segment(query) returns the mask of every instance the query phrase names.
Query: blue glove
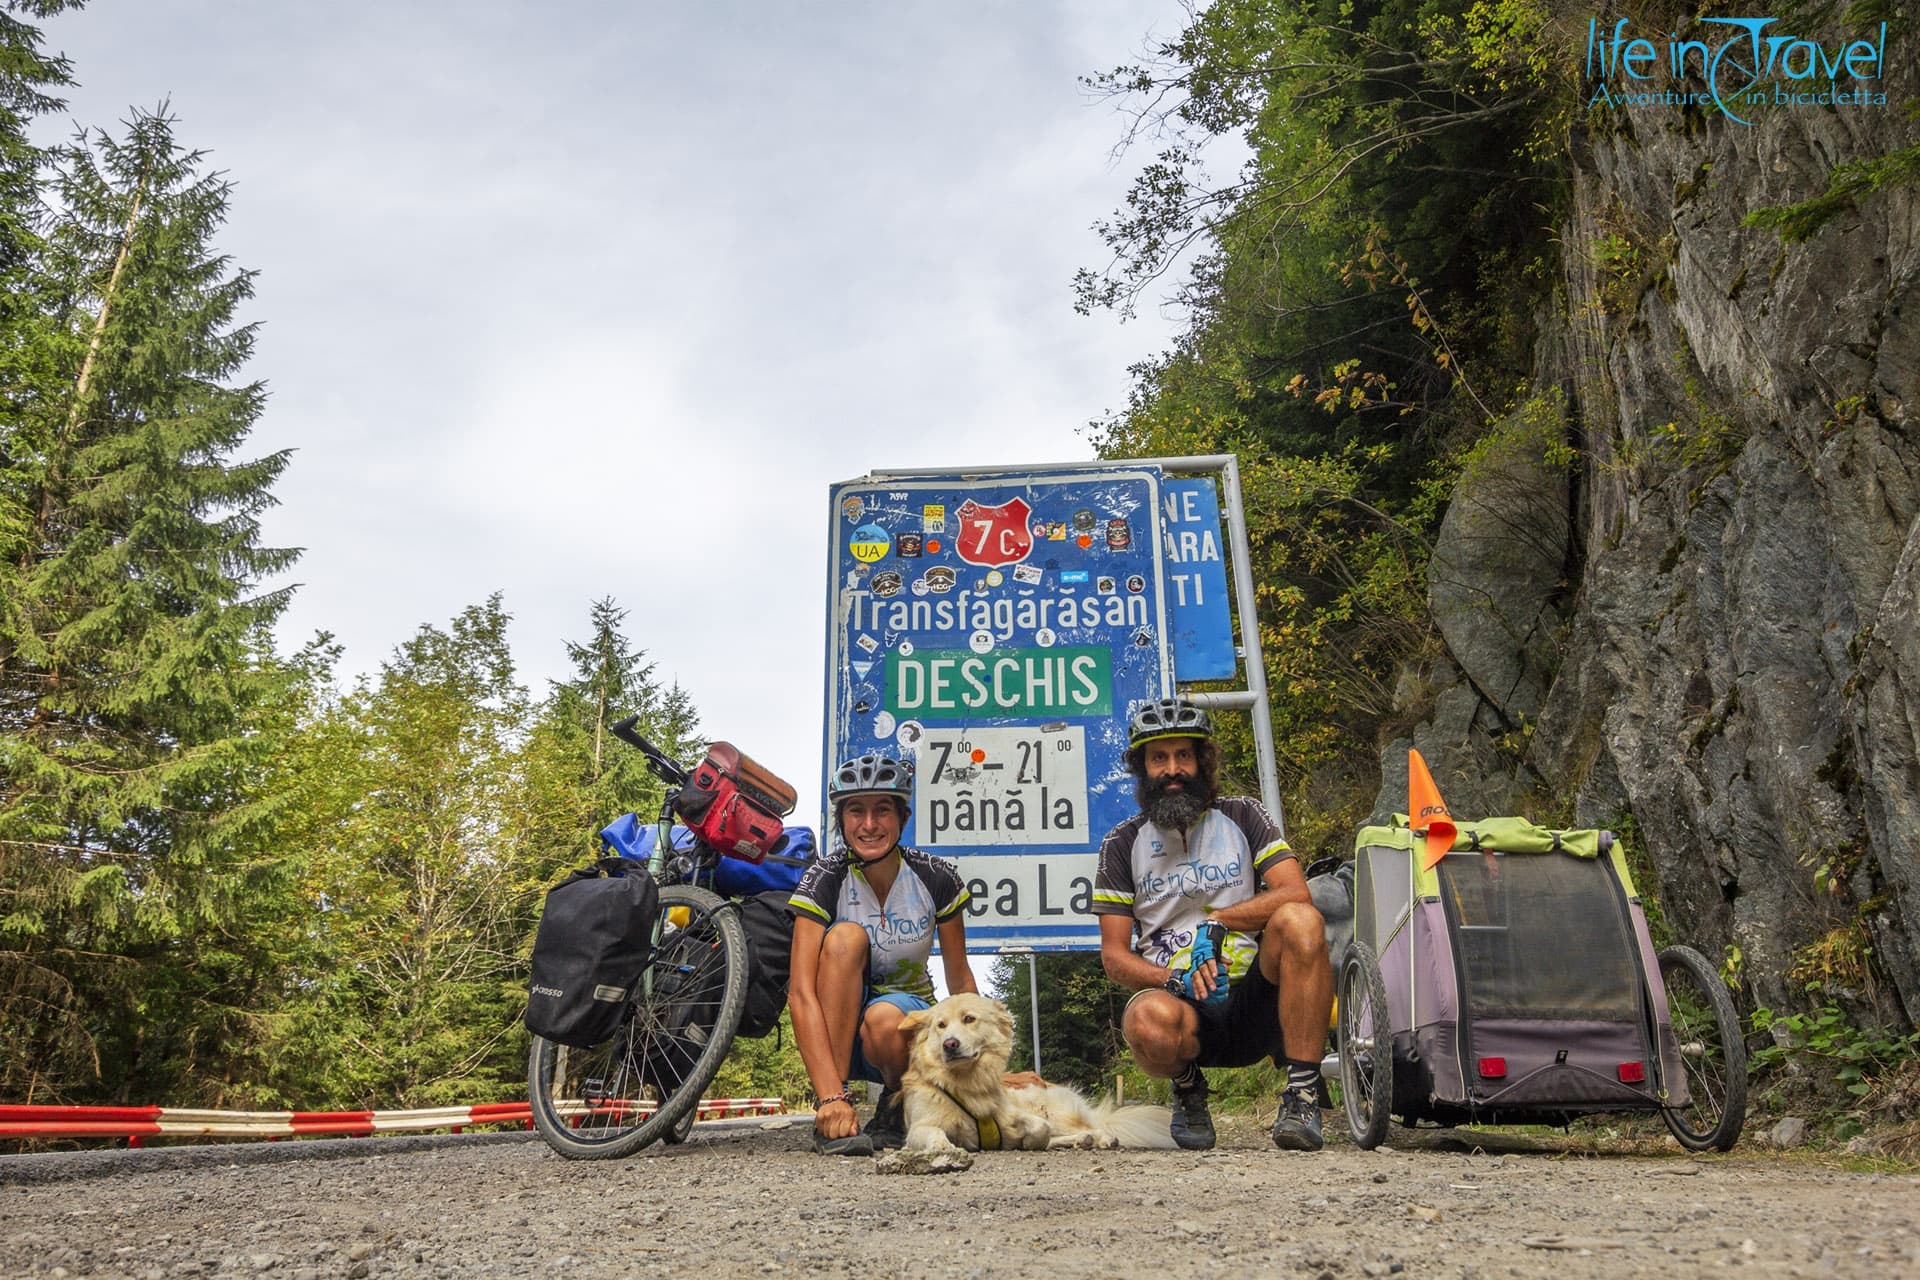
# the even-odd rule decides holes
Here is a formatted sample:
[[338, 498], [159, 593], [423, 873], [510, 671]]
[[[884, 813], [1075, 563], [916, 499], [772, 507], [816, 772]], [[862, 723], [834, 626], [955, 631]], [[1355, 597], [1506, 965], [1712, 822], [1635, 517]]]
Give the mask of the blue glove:
[[1210, 920], [1202, 924], [1189, 951], [1189, 966], [1181, 976], [1182, 991], [1189, 999], [1201, 999], [1194, 993], [1194, 972], [1211, 960], [1218, 962], [1211, 990], [1203, 1000], [1207, 1007], [1218, 1007], [1226, 1002], [1230, 995], [1227, 974], [1228, 966], [1222, 950], [1226, 933], [1226, 928], [1217, 922]]

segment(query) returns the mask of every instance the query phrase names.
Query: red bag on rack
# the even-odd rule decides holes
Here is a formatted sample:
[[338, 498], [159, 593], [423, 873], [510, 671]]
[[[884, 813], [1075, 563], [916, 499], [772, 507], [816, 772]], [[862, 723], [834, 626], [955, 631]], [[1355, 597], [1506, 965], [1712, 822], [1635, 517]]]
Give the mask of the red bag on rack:
[[757, 863], [771, 853], [777, 853], [785, 841], [782, 819], [794, 809], [798, 797], [790, 785], [727, 742], [714, 742], [674, 804], [678, 814], [706, 845], [726, 855]]

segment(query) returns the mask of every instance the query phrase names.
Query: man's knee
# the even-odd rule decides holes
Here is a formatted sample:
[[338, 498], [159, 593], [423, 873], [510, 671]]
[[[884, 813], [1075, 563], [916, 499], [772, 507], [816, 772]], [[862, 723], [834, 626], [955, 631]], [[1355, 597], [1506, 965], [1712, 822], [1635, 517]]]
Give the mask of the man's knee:
[[1311, 903], [1288, 902], [1276, 909], [1265, 927], [1262, 943], [1263, 950], [1270, 948], [1289, 959], [1310, 961], [1317, 957], [1326, 959], [1325, 925], [1322, 916]]
[[1122, 1033], [1135, 1056], [1159, 1060], [1177, 1056], [1182, 1043], [1193, 1031], [1187, 1024], [1192, 1015], [1189, 1007], [1169, 993], [1148, 992], [1130, 1001], [1123, 1018]]

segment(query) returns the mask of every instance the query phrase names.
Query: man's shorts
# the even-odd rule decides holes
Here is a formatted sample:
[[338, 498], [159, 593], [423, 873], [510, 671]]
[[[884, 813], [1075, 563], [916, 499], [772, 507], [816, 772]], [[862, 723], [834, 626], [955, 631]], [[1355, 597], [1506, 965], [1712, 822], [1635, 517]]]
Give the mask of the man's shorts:
[[[886, 1003], [899, 1009], [905, 1014], [931, 1008], [931, 1002], [915, 994], [894, 992], [874, 995], [869, 991], [864, 993], [863, 1011], [877, 1004]], [[856, 1034], [849, 1071], [849, 1079], [884, 1083], [884, 1078], [880, 1070], [869, 1063], [864, 1055], [861, 1037]]]
[[[1277, 1064], [1285, 1059], [1284, 1040], [1278, 1017], [1278, 989], [1263, 975], [1257, 959], [1232, 986], [1226, 1005], [1214, 1008], [1184, 996], [1175, 995], [1198, 1013], [1200, 1053], [1196, 1061], [1201, 1067], [1245, 1067], [1271, 1056]], [[1147, 993], [1140, 990], [1128, 1002]]]

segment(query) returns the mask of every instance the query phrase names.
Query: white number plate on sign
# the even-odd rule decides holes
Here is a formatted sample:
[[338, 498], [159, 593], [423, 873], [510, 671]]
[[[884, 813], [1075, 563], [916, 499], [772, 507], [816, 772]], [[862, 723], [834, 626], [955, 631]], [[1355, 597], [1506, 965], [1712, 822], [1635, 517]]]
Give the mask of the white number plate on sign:
[[937, 851], [942, 845], [985, 846], [1085, 845], [1088, 841], [1088, 790], [1084, 726], [1063, 724], [1058, 727], [979, 727], [946, 730], [929, 725], [918, 748], [914, 806], [919, 845]]

